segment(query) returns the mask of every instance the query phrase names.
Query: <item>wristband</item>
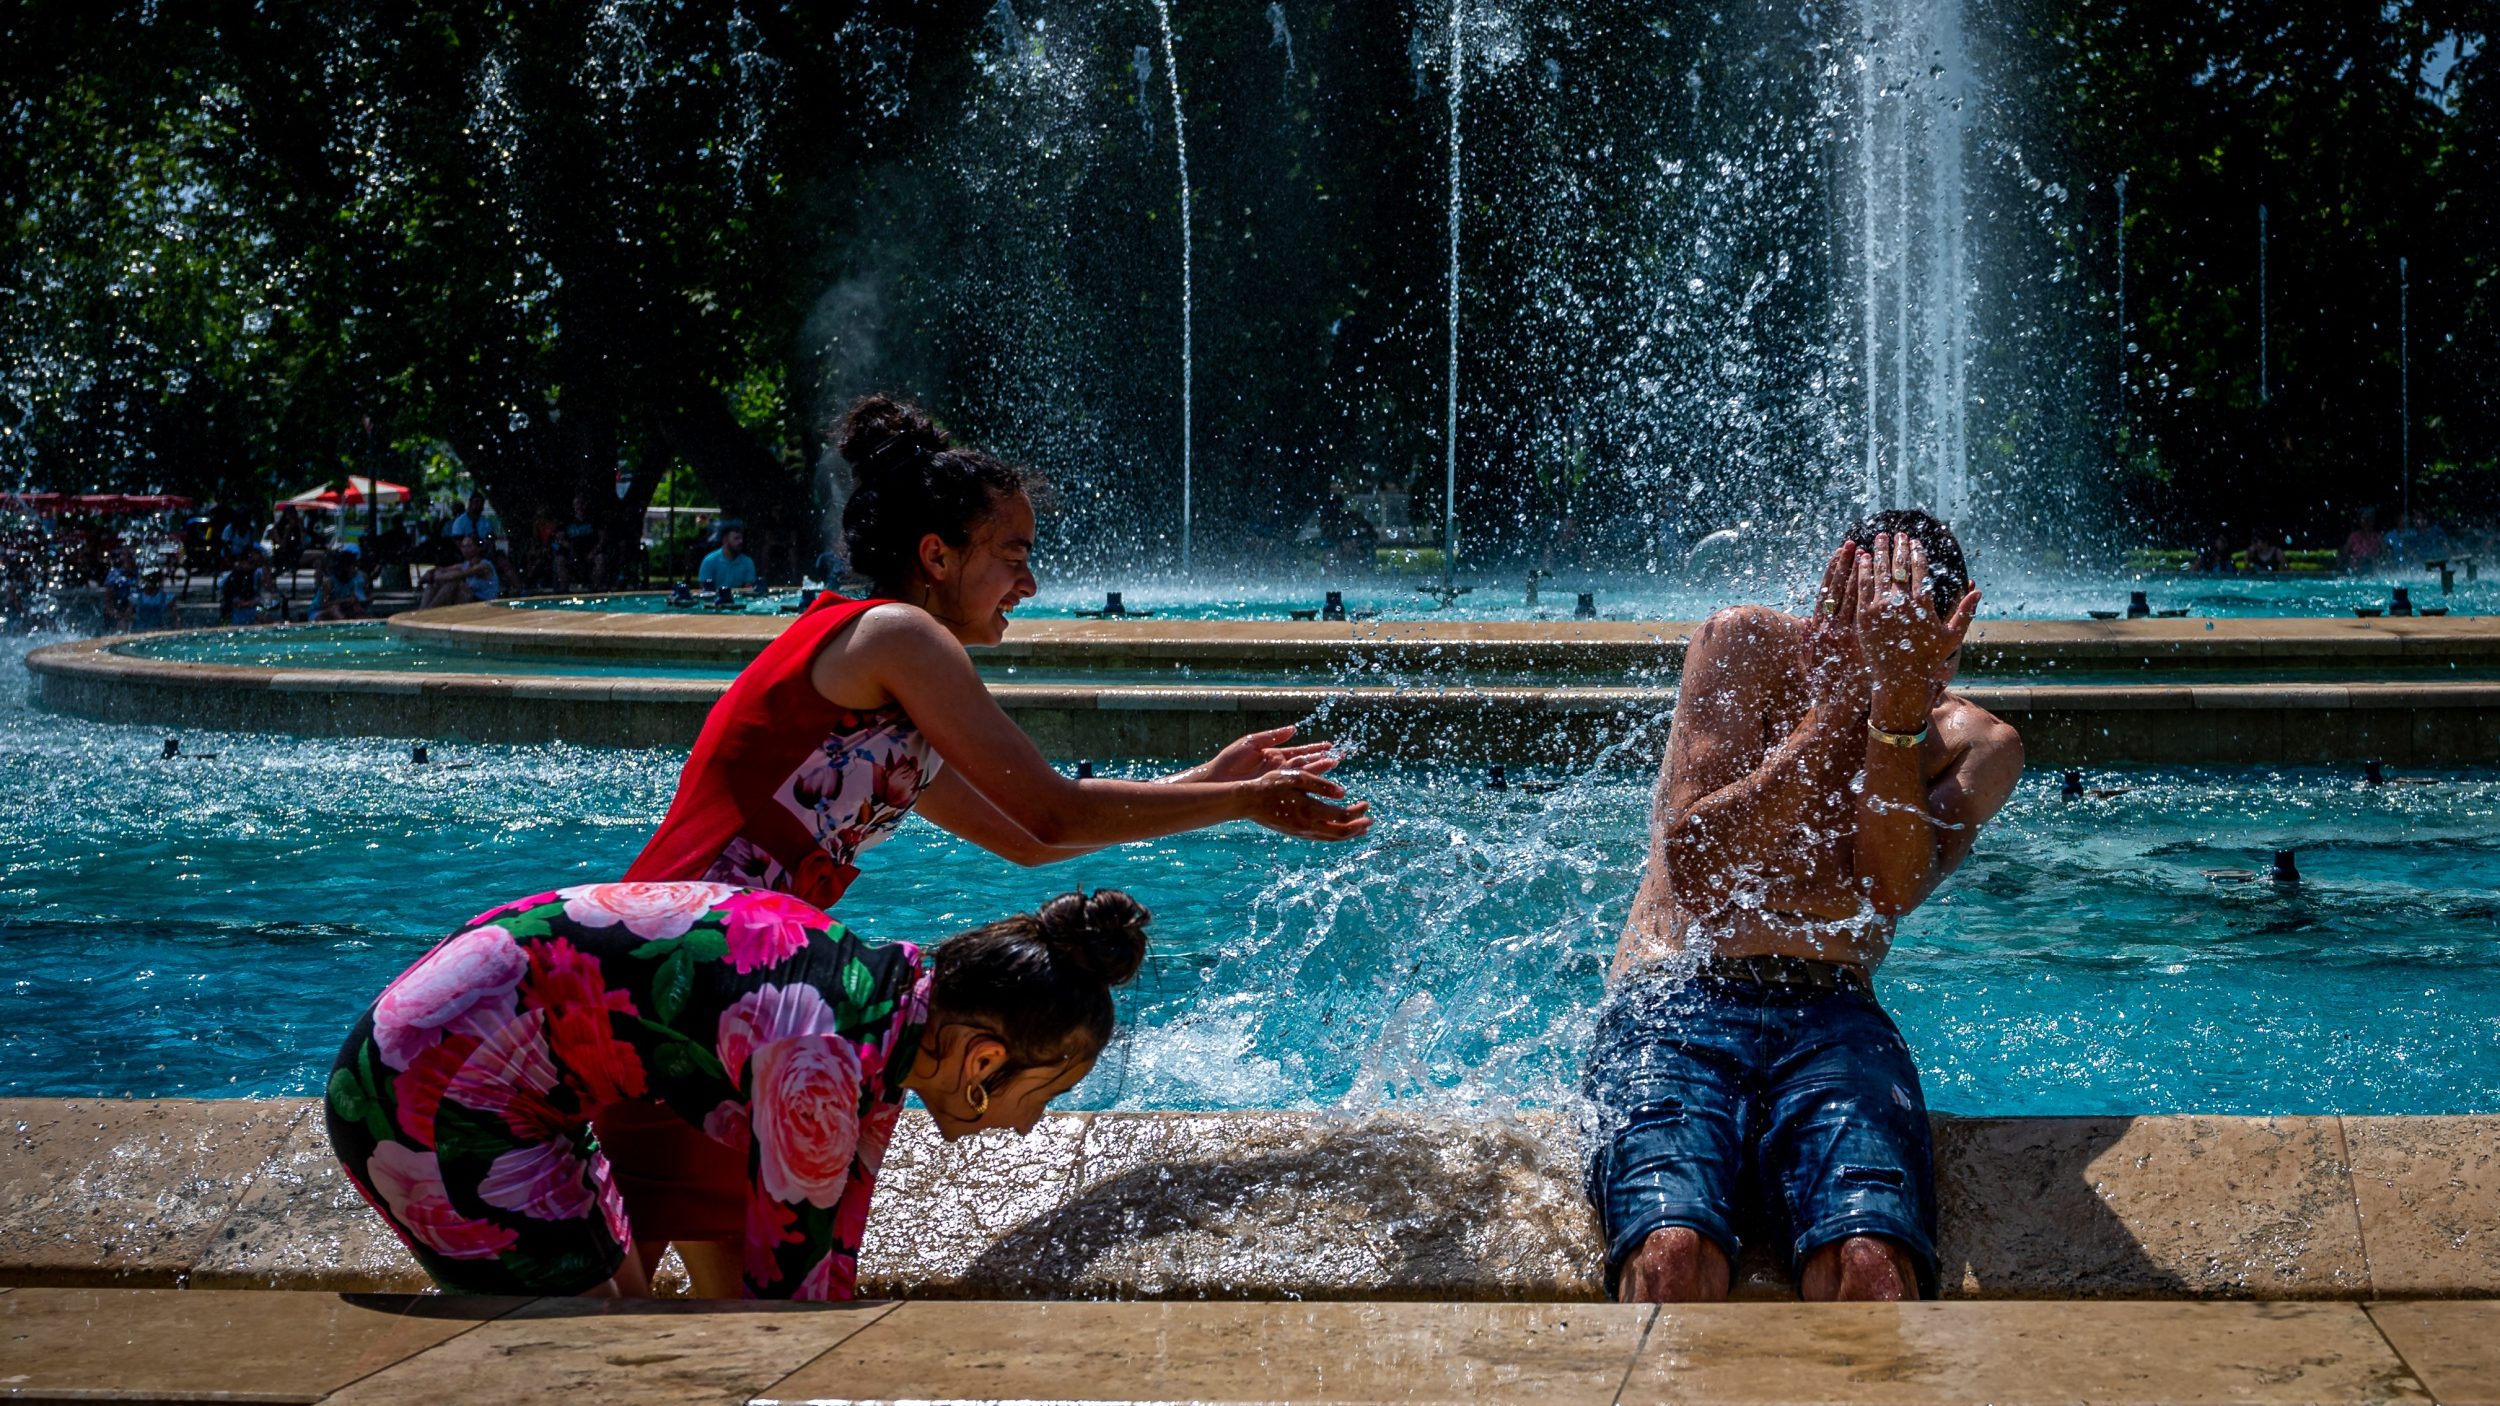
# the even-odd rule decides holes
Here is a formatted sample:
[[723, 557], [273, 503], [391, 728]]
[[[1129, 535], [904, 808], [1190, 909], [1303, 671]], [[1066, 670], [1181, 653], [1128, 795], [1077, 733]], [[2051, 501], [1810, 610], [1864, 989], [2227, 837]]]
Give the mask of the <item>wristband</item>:
[[1930, 726], [1924, 724], [1914, 735], [1891, 732], [1878, 727], [1870, 720], [1868, 724], [1868, 731], [1873, 739], [1890, 746], [1903, 749], [1917, 748], [1929, 737]]

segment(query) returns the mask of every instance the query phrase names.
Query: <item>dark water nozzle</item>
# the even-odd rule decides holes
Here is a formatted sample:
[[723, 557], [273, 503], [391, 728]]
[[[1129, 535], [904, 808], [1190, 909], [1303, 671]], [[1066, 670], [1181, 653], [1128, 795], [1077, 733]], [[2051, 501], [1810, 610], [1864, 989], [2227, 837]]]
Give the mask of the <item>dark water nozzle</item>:
[[2453, 593], [2455, 581], [2455, 572], [2449, 565], [2443, 562], [2438, 564], [2440, 579], [2441, 592], [2443, 596]]
[[1125, 607], [1123, 593], [1116, 591], [1106, 593], [1103, 614], [1105, 618], [1122, 617], [1128, 613]]
[[1578, 592], [1574, 612], [1574, 619], [1597, 619], [1596, 597], [1593, 591]]
[[1539, 604], [1541, 583], [1552, 575], [1540, 569], [1532, 569], [1527, 573], [1525, 589], [1525, 605], [1532, 608]]
[[2364, 784], [2371, 786], [2383, 785], [2385, 781], [2383, 763], [2378, 760], [2367, 760], [2364, 765]]
[[673, 584], [668, 603], [674, 607], [692, 607], [695, 603], [695, 597], [691, 585], [681, 580]]
[[736, 604], [735, 594], [733, 589], [727, 586], [723, 586], [716, 589], [711, 601], [712, 606], [719, 608], [734, 608]]
[[1485, 788], [1490, 791], [1507, 791], [1509, 787], [1504, 765], [1497, 763], [1491, 765]]
[[160, 759], [170, 760], [177, 759], [180, 755], [180, 742], [178, 737], [168, 737], [164, 741]]
[[428, 745], [421, 743], [412, 745], [410, 759], [412, 765], [426, 765], [430, 759]]
[[2297, 868], [2295, 851], [2286, 849], [2274, 851], [2272, 870], [2269, 877], [2276, 885], [2295, 886], [2301, 882], [2301, 876]]
[[2151, 611], [2146, 592], [2139, 590], [2131, 592], [2126, 614], [2129, 619], [2143, 618], [2150, 615]]
[[1342, 590], [1328, 590], [1326, 594], [1320, 618], [1329, 621], [1343, 621], [1348, 618]]
[[2066, 770], [2063, 775], [2061, 797], [2069, 800], [2082, 798], [2085, 793], [2082, 783], [2082, 773], [2078, 770]]
[[2387, 613], [2392, 617], [2409, 616], [2414, 615], [2414, 607], [2409, 595], [2409, 588], [2404, 586], [2395, 586]]
[[1093, 765], [1090, 760], [1079, 760], [1076, 764], [1075, 777], [1080, 780], [1094, 778]]

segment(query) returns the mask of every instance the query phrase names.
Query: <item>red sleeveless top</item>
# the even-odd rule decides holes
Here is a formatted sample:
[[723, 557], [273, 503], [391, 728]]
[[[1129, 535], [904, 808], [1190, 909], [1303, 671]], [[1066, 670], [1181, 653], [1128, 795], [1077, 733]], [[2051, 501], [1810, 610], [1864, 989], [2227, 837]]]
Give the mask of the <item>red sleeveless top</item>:
[[899, 706], [865, 711], [839, 707], [823, 697], [810, 681], [813, 661], [831, 637], [883, 600], [854, 600], [826, 591], [740, 674], [709, 714], [682, 774], [678, 792], [661, 825], [623, 877], [628, 881], [706, 880], [787, 892], [821, 908], [832, 908], [855, 877], [857, 854], [889, 837], [939, 771], [940, 761]]

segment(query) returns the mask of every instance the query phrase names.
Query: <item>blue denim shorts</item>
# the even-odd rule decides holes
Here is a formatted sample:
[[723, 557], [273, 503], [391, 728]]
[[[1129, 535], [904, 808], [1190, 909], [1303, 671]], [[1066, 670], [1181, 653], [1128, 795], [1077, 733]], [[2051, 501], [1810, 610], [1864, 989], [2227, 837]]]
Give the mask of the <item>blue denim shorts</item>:
[[1707, 979], [1689, 981], [1655, 968], [1624, 982], [1603, 1007], [1582, 1088], [1595, 1118], [1587, 1186], [1607, 1240], [1606, 1285], [1612, 1295], [1624, 1262], [1659, 1228], [1685, 1226], [1715, 1241], [1734, 1264], [1746, 1229], [1757, 1229], [1780, 1247], [1792, 1278], [1814, 1250], [1853, 1236], [1876, 1235], [1901, 1243], [1916, 1261], [1922, 1294], [1937, 1295], [1936, 1211], [1930, 1126], [1916, 1069], [1897, 1028], [1869, 994], [1781, 990]]

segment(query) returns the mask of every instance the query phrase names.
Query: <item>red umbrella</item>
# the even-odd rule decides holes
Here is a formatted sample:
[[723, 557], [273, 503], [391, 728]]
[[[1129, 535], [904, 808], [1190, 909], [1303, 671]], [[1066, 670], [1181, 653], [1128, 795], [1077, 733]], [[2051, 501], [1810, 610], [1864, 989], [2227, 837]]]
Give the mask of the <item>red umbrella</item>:
[[407, 503], [412, 495], [408, 485], [352, 475], [346, 478], [345, 492], [326, 485], [306, 491], [284, 501], [297, 507], [331, 510], [367, 506], [368, 498], [378, 494], [379, 505], [388, 506]]

